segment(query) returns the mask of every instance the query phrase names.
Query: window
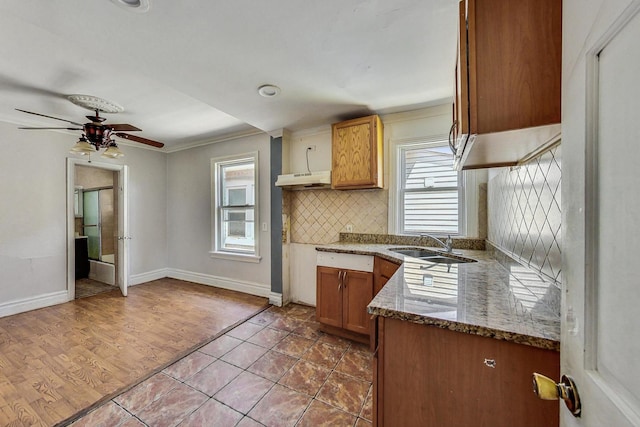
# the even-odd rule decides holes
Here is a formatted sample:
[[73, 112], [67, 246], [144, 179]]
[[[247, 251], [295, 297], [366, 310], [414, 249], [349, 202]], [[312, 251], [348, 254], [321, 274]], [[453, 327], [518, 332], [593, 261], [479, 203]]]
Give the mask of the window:
[[396, 229], [399, 234], [414, 234], [427, 233], [439, 235], [449, 234], [454, 235], [462, 234], [462, 185], [461, 174], [453, 169], [453, 157], [446, 141], [411, 143], [397, 145], [396, 161], [398, 173], [397, 177], [396, 196], [398, 210], [395, 214], [396, 218]]
[[257, 204], [257, 152], [234, 157], [212, 159], [212, 183], [213, 236], [214, 246], [211, 255], [227, 258], [242, 257], [257, 257]]

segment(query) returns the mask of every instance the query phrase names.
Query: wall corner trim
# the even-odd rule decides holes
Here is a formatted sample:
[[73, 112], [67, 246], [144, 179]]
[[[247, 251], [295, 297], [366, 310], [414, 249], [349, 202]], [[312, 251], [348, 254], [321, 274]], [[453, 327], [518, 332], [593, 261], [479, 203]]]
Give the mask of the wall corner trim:
[[281, 307], [283, 306], [283, 297], [282, 293], [270, 292], [269, 297], [269, 303], [276, 306]]
[[131, 286], [137, 285], [155, 280], [161, 279], [167, 277], [168, 277], [168, 269], [164, 268], [165, 269], [159, 269], [139, 274], [132, 275], [129, 277], [129, 281], [128, 285]]

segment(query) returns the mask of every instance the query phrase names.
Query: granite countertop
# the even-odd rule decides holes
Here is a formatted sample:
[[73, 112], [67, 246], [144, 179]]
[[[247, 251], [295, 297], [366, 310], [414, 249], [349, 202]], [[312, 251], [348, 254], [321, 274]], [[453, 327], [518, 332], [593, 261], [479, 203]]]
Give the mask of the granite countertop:
[[559, 310], [554, 305], [558, 302], [559, 289], [553, 282], [545, 280], [530, 270], [516, 264], [509, 266], [499, 262], [490, 252], [479, 250], [464, 250], [454, 249], [454, 253], [477, 260], [477, 262], [450, 264], [437, 264], [411, 257], [406, 257], [388, 249], [402, 247], [416, 247], [411, 245], [336, 243], [316, 247], [318, 251], [371, 255], [375, 255], [401, 264], [398, 270], [368, 306], [368, 312], [375, 315], [399, 319], [492, 338], [559, 351], [560, 323]]

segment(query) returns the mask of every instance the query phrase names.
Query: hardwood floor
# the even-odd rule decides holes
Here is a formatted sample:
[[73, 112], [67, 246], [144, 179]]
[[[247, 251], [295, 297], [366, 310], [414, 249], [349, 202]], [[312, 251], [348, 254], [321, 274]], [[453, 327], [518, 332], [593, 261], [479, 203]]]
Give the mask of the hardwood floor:
[[102, 403], [162, 369], [267, 306], [267, 299], [172, 279], [162, 279], [129, 288], [129, 297], [122, 297], [119, 289], [55, 306], [7, 317], [0, 319], [0, 426], [52, 426]]

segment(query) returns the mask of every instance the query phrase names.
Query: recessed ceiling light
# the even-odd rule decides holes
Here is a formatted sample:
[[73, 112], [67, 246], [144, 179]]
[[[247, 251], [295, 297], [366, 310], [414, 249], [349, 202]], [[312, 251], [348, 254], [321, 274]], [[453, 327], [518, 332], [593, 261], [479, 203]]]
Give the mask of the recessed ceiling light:
[[280, 92], [280, 88], [274, 85], [266, 84], [268, 85], [263, 85], [258, 88], [258, 92], [261, 96], [266, 97], [268, 98], [277, 96]]
[[110, 0], [117, 5], [130, 11], [139, 13], [143, 13], [148, 11], [150, 7], [150, 0]]

